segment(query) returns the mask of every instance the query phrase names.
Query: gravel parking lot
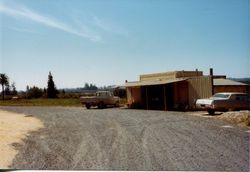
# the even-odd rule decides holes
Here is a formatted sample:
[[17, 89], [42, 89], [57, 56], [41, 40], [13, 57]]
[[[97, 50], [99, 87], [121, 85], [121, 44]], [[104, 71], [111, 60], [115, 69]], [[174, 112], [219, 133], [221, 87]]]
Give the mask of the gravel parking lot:
[[190, 115], [180, 112], [149, 111], [112, 108], [100, 110], [96, 109], [87, 110], [83, 108], [43, 107], [1, 107], [1, 109], [31, 115], [39, 119], [43, 122], [44, 128], [38, 130], [33, 132], [24, 140], [24, 144], [14, 144], [15, 148], [19, 151], [10, 168], [25, 169], [63, 169], [102, 170], [193, 170], [191, 171], [209, 170], [249, 171], [249, 128], [230, 125], [222, 121]]

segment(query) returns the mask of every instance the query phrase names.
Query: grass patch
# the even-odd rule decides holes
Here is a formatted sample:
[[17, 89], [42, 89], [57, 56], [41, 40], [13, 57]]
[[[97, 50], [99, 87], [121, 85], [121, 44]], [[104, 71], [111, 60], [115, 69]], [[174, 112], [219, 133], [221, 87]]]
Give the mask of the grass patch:
[[0, 106], [66, 106], [79, 107], [81, 106], [80, 101], [81, 100], [73, 98], [63, 99], [48, 99], [42, 98], [40, 99], [27, 99], [9, 100], [0, 100]]

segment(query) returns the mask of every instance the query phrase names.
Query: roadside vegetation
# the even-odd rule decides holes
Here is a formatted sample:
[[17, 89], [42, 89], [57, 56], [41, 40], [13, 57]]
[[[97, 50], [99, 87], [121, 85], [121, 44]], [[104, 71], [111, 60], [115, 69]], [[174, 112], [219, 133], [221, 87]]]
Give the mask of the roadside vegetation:
[[2, 88], [2, 92], [1, 96], [3, 101], [5, 98], [6, 93], [8, 95], [16, 95], [17, 93], [15, 85], [15, 84], [13, 81], [11, 85], [9, 85], [10, 81], [9, 83], [9, 79], [7, 75], [3, 73], [0, 73], [0, 83]]
[[80, 87], [75, 89], [57, 89], [52, 76], [51, 72], [49, 72], [47, 84], [47, 88], [40, 88], [36, 86], [27, 86], [25, 91], [21, 91], [17, 92], [14, 81], [10, 86], [9, 77], [5, 74], [0, 74], [0, 82], [2, 89], [1, 93], [0, 106], [70, 106], [77, 107], [81, 106], [79, 98], [82, 96], [93, 96], [97, 90], [109, 90], [113, 92], [115, 96], [121, 97], [121, 104], [126, 104], [126, 90], [118, 88], [104, 87], [98, 88], [96, 85], [92, 84], [85, 83], [84, 87]]
[[0, 106], [65, 106], [80, 107], [81, 105], [79, 99], [73, 98], [59, 99], [61, 98], [55, 99], [42, 98], [39, 98], [35, 99], [14, 99], [2, 101], [0, 101]]

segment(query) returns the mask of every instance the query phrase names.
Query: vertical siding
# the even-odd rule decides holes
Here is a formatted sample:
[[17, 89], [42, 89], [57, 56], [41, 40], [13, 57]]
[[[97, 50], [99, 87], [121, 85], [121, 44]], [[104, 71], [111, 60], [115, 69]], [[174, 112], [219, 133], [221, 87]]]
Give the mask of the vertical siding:
[[178, 71], [176, 74], [176, 78], [190, 77], [199, 76], [203, 76], [203, 72], [201, 71]]
[[223, 92], [241, 92], [248, 93], [248, 84], [246, 87], [245, 85], [241, 86], [242, 85], [233, 86], [227, 85], [229, 86], [214, 86], [214, 93]]
[[140, 81], [152, 81], [156, 80], [155, 81], [163, 79], [171, 79], [176, 78], [176, 72], [165, 72], [167, 73], [162, 73], [150, 74], [140, 75]]
[[177, 104], [188, 105], [188, 82], [186, 81], [181, 81], [183, 82], [178, 82], [174, 83], [174, 103]]
[[203, 76], [199, 77], [189, 78], [188, 81], [189, 85], [188, 83], [189, 102], [189, 106], [192, 108], [194, 108], [194, 103], [196, 99], [203, 98], [207, 98], [212, 96], [212, 80], [210, 76]]
[[127, 98], [127, 103], [130, 104], [132, 103], [132, 97], [131, 88], [129, 87], [126, 88]]

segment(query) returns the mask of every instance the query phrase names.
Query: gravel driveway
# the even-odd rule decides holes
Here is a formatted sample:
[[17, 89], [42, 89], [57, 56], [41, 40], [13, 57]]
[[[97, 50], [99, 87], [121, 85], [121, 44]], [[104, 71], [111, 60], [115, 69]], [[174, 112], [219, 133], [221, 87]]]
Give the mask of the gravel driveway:
[[28, 114], [40, 119], [46, 127], [31, 133], [24, 141], [25, 144], [17, 144], [13, 145], [20, 151], [15, 158], [11, 168], [26, 169], [61, 169], [104, 170], [201, 170], [211, 170], [249, 171], [249, 128], [240, 128], [236, 126], [230, 126], [225, 122], [194, 116], [188, 115], [182, 112], [173, 112], [134, 110], [114, 108], [100, 110], [96, 109], [87, 110], [83, 108], [41, 107], [1, 107], [1, 109]]

